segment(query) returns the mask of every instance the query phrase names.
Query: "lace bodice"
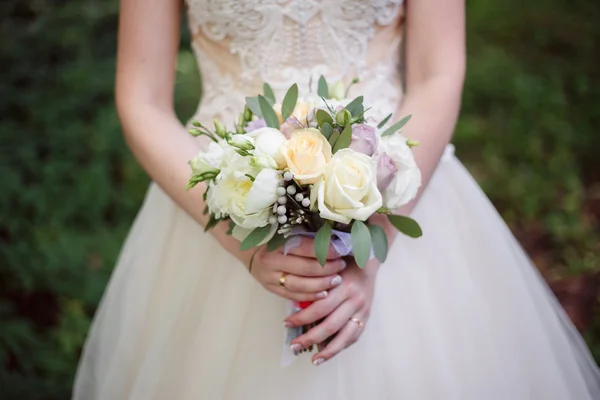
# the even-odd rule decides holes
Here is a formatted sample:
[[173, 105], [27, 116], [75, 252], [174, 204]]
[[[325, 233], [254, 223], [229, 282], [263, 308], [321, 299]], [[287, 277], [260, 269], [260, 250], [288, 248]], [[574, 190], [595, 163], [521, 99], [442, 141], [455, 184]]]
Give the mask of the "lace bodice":
[[232, 118], [243, 108], [245, 96], [261, 93], [263, 82], [269, 82], [279, 99], [291, 84], [298, 83], [301, 93], [308, 93], [311, 81], [315, 92], [318, 77], [323, 74], [329, 81], [342, 80], [347, 83], [357, 76], [361, 82], [352, 88], [351, 95], [364, 95], [366, 103], [383, 115], [395, 111], [402, 94], [400, 67], [402, 0], [187, 0], [189, 23], [193, 40], [193, 46], [203, 78], [203, 99], [196, 115], [200, 119], [218, 117], [226, 120]]

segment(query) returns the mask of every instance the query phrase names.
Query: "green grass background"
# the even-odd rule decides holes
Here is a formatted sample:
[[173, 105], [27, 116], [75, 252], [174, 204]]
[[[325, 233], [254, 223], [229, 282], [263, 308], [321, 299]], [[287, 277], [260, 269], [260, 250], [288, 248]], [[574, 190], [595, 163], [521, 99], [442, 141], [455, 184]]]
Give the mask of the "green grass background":
[[[0, 392], [8, 399], [68, 399], [78, 356], [91, 320], [122, 243], [144, 195], [149, 180], [125, 147], [115, 112], [113, 99], [117, 6], [116, 0], [5, 0], [0, 3], [1, 70], [0, 91], [0, 323]], [[599, 270], [600, 238], [597, 221], [600, 213], [600, 59], [597, 51], [600, 47], [600, 5], [588, 0], [559, 1], [555, 0], [480, 0], [468, 2], [468, 67], [463, 106], [455, 140], [459, 157], [464, 161], [549, 280], [581, 276]], [[201, 84], [193, 56], [188, 49], [186, 31], [182, 27], [183, 45], [179, 56], [176, 107], [181, 119], [191, 116], [200, 95]], [[596, 356], [600, 359], [600, 315], [585, 334]]]

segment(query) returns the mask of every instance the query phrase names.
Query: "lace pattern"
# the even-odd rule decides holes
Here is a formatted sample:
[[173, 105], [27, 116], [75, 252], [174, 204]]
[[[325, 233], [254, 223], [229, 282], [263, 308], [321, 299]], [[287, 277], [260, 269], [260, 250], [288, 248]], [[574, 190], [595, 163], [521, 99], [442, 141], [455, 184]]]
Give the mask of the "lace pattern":
[[398, 102], [401, 94], [398, 71], [400, 39], [398, 34], [390, 43], [386, 43], [376, 57], [370, 57], [369, 47], [379, 27], [392, 27], [400, 18], [402, 0], [187, 0], [189, 24], [194, 38], [194, 47], [205, 83], [203, 101], [198, 113], [208, 116], [231, 117], [243, 107], [245, 96], [256, 92], [264, 82], [269, 82], [279, 97], [293, 83], [299, 83], [301, 94], [309, 90], [309, 84], [323, 74], [329, 80], [346, 80], [359, 77], [363, 83], [354, 91], [364, 95], [372, 106], [379, 108], [373, 101], [387, 104], [382, 113]]

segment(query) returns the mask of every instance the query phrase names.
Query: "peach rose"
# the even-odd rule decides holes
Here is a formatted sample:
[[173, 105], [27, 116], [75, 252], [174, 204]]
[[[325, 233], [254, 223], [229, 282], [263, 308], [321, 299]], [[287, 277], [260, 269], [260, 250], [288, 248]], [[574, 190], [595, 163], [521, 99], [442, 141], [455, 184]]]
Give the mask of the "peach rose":
[[282, 153], [286, 161], [288, 167], [300, 184], [313, 184], [320, 178], [332, 156], [332, 150], [331, 146], [327, 140], [317, 129], [308, 128], [298, 130], [293, 133], [290, 139], [282, 144]]

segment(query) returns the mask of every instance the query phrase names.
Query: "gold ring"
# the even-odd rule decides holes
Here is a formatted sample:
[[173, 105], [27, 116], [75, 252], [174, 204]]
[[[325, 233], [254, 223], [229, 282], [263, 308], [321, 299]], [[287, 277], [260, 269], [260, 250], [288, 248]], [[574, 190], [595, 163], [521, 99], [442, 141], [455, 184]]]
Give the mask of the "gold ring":
[[283, 272], [280, 277], [279, 280], [279, 284], [280, 286], [285, 288], [285, 284], [287, 275], [287, 273]]
[[364, 327], [364, 323], [360, 320], [358, 318], [352, 317], [354, 318], [350, 318], [350, 321], [355, 323], [357, 324], [359, 328], [363, 328]]

